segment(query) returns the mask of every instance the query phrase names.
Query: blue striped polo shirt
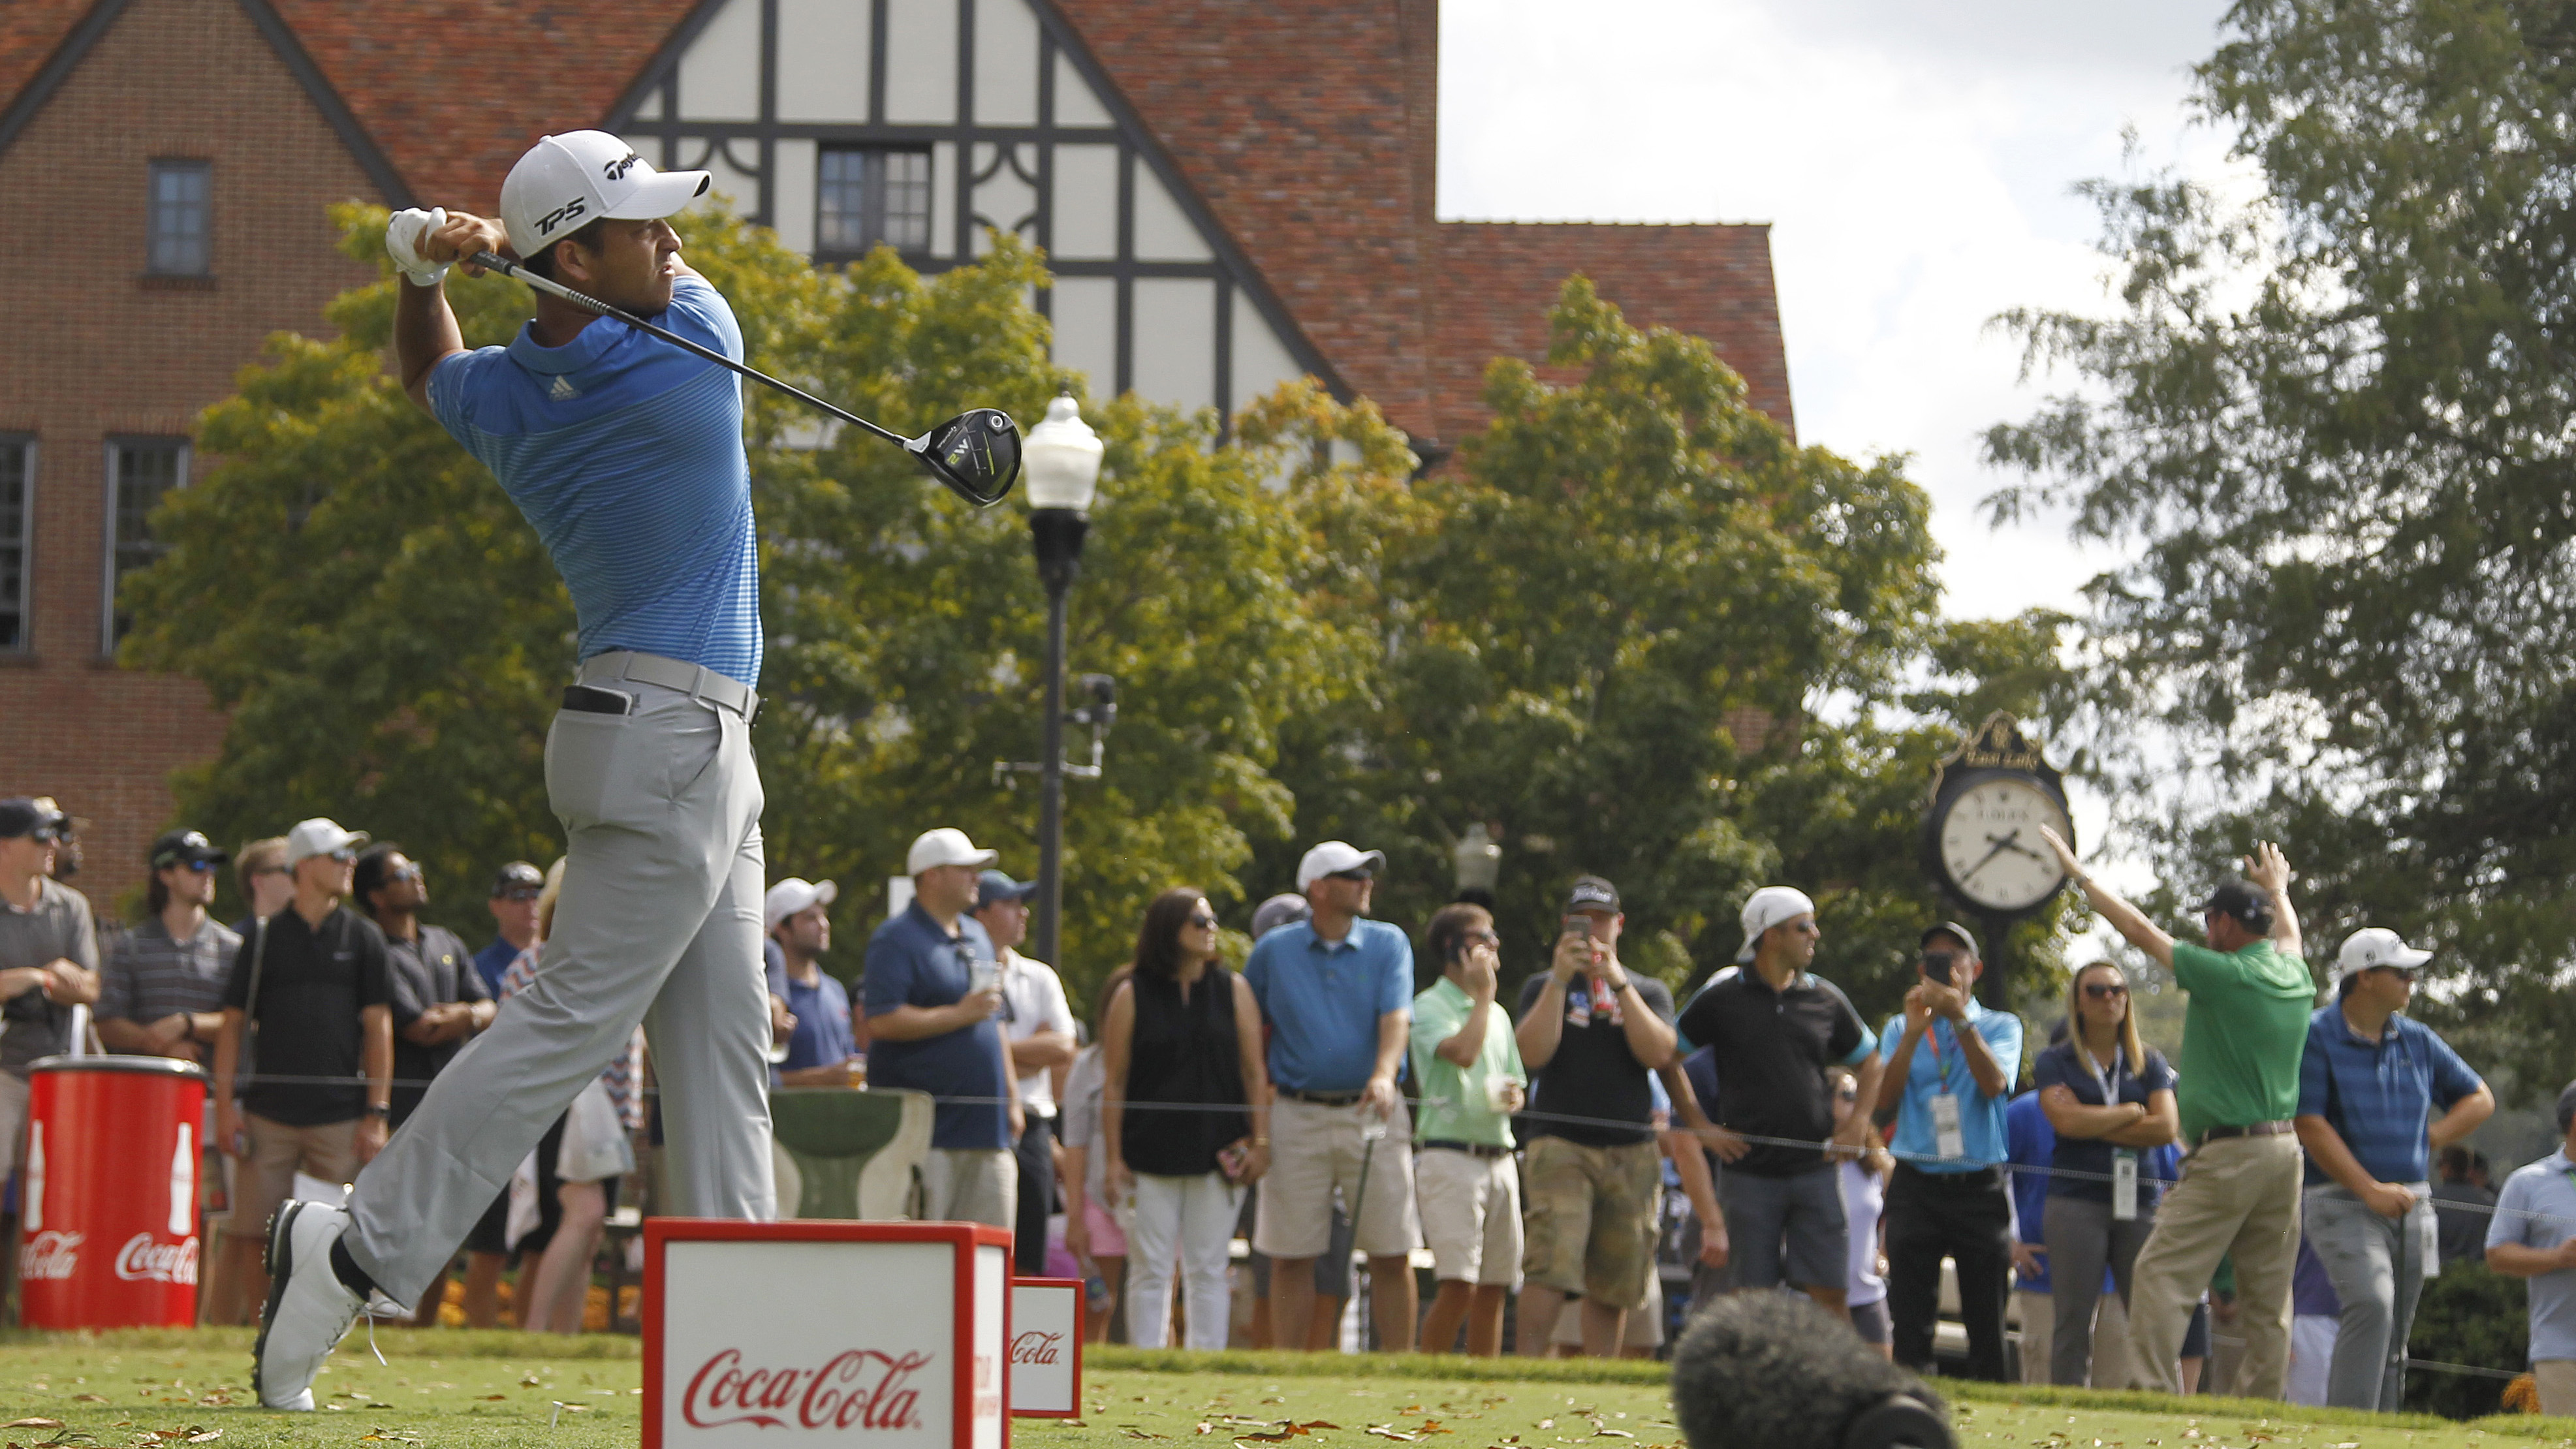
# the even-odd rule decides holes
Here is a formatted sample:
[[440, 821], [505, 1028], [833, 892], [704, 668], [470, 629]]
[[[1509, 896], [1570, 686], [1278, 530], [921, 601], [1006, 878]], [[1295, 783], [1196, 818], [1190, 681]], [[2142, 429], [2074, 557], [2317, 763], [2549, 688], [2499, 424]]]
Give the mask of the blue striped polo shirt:
[[[2301, 1065], [2298, 1113], [2325, 1117], [2373, 1180], [2401, 1185], [2425, 1182], [2429, 1174], [2429, 1113], [2447, 1108], [2478, 1091], [2483, 1081], [2434, 1031], [2404, 1014], [2391, 1015], [2376, 1043], [2358, 1038], [2337, 1001], [2313, 1013]], [[2306, 1184], [2313, 1186], [2333, 1181], [2311, 1158], [2306, 1169]]]
[[[427, 386], [433, 411], [451, 435], [493, 472], [538, 534], [571, 593], [579, 625], [579, 658], [627, 649], [690, 662], [756, 687], [763, 648], [740, 382], [724, 369], [610, 319], [599, 319], [560, 348], [542, 347], [525, 327], [510, 344], [450, 355], [435, 367]], [[681, 276], [668, 311], [650, 321], [738, 360], [745, 356], [741, 331], [726, 301], [700, 277]]]

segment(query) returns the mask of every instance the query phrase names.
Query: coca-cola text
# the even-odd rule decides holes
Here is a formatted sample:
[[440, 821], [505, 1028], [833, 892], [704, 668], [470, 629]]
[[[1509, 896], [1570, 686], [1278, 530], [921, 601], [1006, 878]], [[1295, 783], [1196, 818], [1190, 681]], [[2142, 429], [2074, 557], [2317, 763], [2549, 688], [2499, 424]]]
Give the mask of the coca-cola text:
[[66, 1280], [73, 1277], [77, 1268], [78, 1250], [86, 1235], [77, 1231], [46, 1230], [35, 1234], [22, 1245], [19, 1272], [22, 1281]]
[[1015, 1364], [1053, 1365], [1059, 1362], [1059, 1347], [1065, 1335], [1059, 1333], [1048, 1333], [1032, 1330], [1016, 1335], [1011, 1346], [1010, 1363]]
[[897, 1357], [877, 1350], [845, 1350], [814, 1370], [789, 1367], [743, 1369], [739, 1350], [726, 1349], [710, 1357], [691, 1377], [682, 1407], [684, 1420], [696, 1429], [746, 1423], [769, 1429], [799, 1426], [808, 1429], [908, 1429], [920, 1426], [918, 1392], [906, 1382], [935, 1356], [916, 1352]]
[[136, 1234], [123, 1245], [115, 1259], [114, 1270], [118, 1279], [193, 1285], [197, 1284], [199, 1240], [194, 1235], [178, 1243], [159, 1243], [147, 1232]]

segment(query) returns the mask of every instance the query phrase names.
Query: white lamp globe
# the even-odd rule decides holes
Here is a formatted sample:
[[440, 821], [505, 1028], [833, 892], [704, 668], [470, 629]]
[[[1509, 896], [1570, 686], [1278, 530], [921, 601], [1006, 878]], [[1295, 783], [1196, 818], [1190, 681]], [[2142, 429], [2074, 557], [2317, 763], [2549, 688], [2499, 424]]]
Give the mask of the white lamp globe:
[[1064, 393], [1051, 402], [1045, 419], [1028, 433], [1023, 450], [1023, 464], [1027, 477], [1027, 497], [1032, 508], [1085, 511], [1093, 504], [1105, 445], [1080, 415], [1075, 398]]

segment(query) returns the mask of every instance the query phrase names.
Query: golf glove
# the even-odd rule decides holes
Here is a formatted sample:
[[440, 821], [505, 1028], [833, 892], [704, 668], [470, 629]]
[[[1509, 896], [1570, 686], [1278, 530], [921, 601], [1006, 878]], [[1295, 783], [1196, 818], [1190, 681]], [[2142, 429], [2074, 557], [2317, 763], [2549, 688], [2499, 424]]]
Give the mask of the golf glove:
[[427, 237], [446, 221], [444, 208], [425, 210], [411, 208], [394, 213], [389, 220], [386, 236], [387, 251], [413, 286], [437, 287], [449, 269], [449, 263], [432, 264], [421, 255], [420, 248]]

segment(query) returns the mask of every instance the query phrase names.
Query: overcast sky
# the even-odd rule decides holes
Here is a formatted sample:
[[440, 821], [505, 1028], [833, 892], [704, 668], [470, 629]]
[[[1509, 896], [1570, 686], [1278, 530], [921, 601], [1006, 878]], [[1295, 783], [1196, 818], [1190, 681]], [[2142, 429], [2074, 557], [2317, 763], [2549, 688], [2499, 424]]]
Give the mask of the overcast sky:
[[2115, 5], [2024, 0], [1445, 0], [1442, 16], [1439, 212], [1449, 220], [1768, 221], [1800, 438], [1852, 455], [1912, 453], [1912, 476], [1932, 493], [1951, 614], [2001, 617], [2038, 604], [2074, 608], [2074, 590], [2107, 561], [2070, 545], [2061, 520], [1999, 533], [1985, 525], [1977, 501], [2011, 480], [1979, 464], [1974, 436], [1990, 423], [2027, 414], [2041, 393], [2016, 384], [2018, 349], [1985, 323], [2013, 305], [2104, 309], [2094, 212], [2069, 190], [2077, 180], [2121, 173], [2123, 127], [2136, 129], [2146, 161], [2214, 175], [2224, 166], [2224, 139], [2187, 123], [2188, 68], [2215, 49], [2220, 0]]

